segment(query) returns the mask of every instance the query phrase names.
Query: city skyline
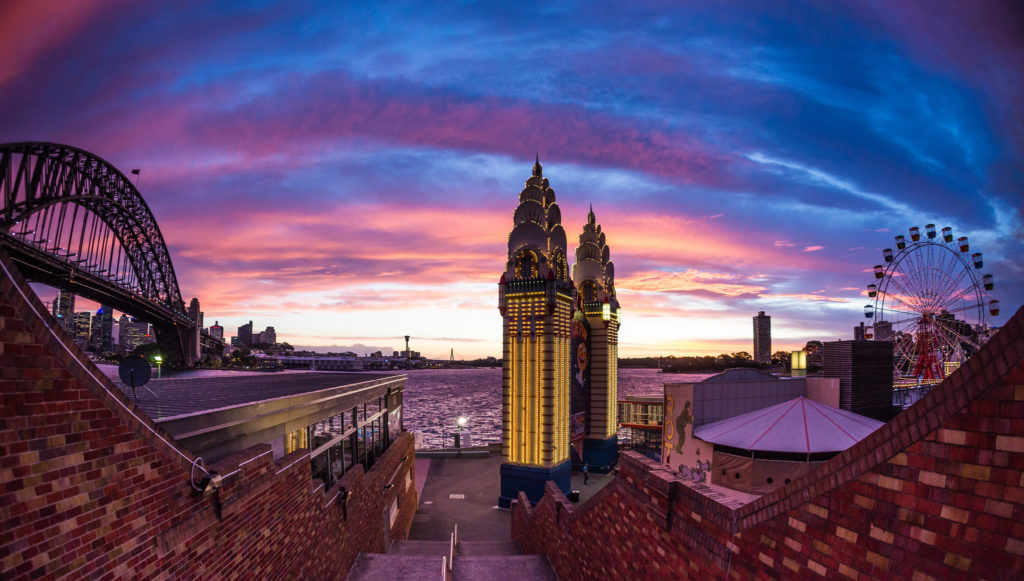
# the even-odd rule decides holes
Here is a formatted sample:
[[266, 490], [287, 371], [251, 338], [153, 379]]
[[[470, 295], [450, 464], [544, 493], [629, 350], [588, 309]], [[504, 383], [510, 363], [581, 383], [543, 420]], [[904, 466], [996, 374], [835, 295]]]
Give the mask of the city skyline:
[[801, 348], [807, 340], [850, 339], [861, 320], [872, 269], [895, 236], [930, 223], [969, 237], [994, 275], [1005, 321], [1024, 301], [1022, 205], [1024, 122], [1015, 108], [1024, 97], [1020, 8], [1008, 3], [798, 5], [649, 8], [640, 3], [618, 14], [606, 5], [542, 4], [499, 8], [358, 4], [328, 12], [303, 2], [255, 9], [111, 2], [77, 5], [9, 3], [0, 9], [0, 25], [15, 48], [0, 58], [0, 141], [56, 141], [91, 151], [125, 171], [141, 167], [138, 184], [166, 239], [185, 300], [197, 295], [208, 321], [219, 320], [227, 334], [250, 319], [272, 327], [291, 345], [401, 350], [403, 334], [428, 358], [471, 358], [500, 355], [501, 320], [495, 299], [513, 209], [537, 153], [556, 193], [567, 238], [578, 238], [591, 204], [615, 247], [616, 283], [622, 308], [621, 356], [711, 354], [751, 350], [750, 317], [763, 310], [772, 317], [772, 350]]

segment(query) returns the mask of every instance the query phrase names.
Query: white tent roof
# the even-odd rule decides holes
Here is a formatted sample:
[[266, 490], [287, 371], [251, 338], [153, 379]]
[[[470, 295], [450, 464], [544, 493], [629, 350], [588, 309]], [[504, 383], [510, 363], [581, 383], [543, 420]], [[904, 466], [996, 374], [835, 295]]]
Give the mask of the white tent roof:
[[747, 450], [801, 453], [836, 452], [847, 449], [883, 425], [883, 423], [854, 413], [839, 409], [801, 397], [793, 400], [702, 426], [694, 429], [694, 436], [710, 443]]

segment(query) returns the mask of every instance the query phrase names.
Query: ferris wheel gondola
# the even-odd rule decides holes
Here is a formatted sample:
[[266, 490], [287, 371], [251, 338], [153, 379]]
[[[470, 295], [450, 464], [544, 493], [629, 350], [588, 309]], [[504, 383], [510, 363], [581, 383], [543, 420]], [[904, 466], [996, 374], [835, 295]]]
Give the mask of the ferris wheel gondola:
[[873, 321], [864, 338], [894, 342], [894, 380], [896, 388], [938, 383], [976, 352], [989, 337], [992, 319], [999, 314], [999, 302], [987, 294], [995, 287], [993, 275], [980, 273], [984, 263], [982, 252], [972, 252], [966, 235], [954, 239], [951, 227], [945, 227], [937, 234], [934, 224], [927, 224], [923, 235], [919, 227], [910, 227], [909, 238], [901, 234], [895, 237], [895, 249], [885, 248], [882, 253], [884, 263], [873, 266], [875, 281], [867, 286], [867, 295], [873, 301], [865, 306], [864, 315]]

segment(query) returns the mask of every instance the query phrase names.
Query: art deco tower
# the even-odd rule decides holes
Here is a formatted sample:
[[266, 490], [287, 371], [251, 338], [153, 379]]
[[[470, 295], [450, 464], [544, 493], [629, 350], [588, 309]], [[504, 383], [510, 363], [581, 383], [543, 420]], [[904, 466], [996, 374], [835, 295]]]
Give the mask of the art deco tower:
[[552, 480], [565, 492], [569, 492], [570, 478], [568, 410], [569, 402], [570, 323], [574, 289], [568, 273], [565, 232], [561, 225], [560, 211], [538, 159], [519, 197], [519, 204], [514, 213], [514, 226], [508, 238], [508, 259], [499, 283], [499, 309], [503, 318], [503, 363], [501, 496], [498, 505], [508, 507], [522, 489], [533, 503], [543, 497], [545, 481]]
[[572, 272], [583, 312], [589, 325], [589, 346], [590, 372], [589, 399], [582, 458], [595, 471], [609, 470], [617, 464], [617, 397], [619, 306], [614, 285], [614, 268], [605, 236], [591, 208], [580, 237]]

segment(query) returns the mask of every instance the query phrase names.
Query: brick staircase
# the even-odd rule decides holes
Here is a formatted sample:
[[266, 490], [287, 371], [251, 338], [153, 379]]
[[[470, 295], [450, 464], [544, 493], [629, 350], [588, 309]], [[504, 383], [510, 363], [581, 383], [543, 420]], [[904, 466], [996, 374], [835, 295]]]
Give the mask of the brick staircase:
[[469, 542], [457, 540], [457, 532], [453, 532], [449, 541], [420, 541], [401, 540], [393, 543], [387, 554], [360, 553], [347, 576], [347, 581], [391, 581], [397, 579], [409, 581], [558, 581], [546, 555], [524, 555], [515, 541], [487, 541]]

